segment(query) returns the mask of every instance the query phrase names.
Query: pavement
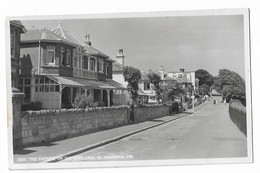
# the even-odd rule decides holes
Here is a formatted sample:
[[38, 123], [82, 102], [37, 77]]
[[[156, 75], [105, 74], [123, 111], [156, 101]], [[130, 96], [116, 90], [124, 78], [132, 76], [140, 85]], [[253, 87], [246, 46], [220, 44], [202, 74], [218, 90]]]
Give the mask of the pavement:
[[[137, 123], [127, 125], [107, 130], [97, 132], [81, 136], [59, 141], [49, 143], [44, 145], [38, 146], [29, 147], [20, 149], [14, 151], [14, 163], [39, 163], [41, 162], [46, 163], [53, 162], [57, 162], [64, 159], [93, 149], [102, 146], [122, 139], [135, 134], [164, 124], [178, 119], [186, 116], [192, 113], [194, 111], [191, 109], [181, 113], [172, 115], [168, 115], [163, 117], [148, 121]], [[199, 110], [207, 104], [206, 102], [196, 107], [195, 106], [195, 111]]]

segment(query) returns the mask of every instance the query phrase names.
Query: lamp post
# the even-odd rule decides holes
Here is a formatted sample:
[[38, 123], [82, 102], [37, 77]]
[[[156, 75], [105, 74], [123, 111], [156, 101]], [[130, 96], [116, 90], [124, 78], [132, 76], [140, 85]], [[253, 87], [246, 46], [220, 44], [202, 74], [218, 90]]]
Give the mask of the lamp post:
[[192, 104], [193, 114], [195, 112], [194, 103], [194, 101], [195, 97], [193, 93], [191, 97], [192, 99]]

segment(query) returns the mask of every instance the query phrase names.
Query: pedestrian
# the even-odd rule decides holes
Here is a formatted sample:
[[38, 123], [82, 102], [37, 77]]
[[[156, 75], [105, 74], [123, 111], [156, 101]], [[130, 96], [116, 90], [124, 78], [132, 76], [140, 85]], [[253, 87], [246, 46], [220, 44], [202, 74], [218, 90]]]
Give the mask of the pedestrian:
[[216, 100], [214, 98], [213, 103], [214, 104], [216, 104]]
[[224, 100], [224, 104], [226, 107], [226, 97]]

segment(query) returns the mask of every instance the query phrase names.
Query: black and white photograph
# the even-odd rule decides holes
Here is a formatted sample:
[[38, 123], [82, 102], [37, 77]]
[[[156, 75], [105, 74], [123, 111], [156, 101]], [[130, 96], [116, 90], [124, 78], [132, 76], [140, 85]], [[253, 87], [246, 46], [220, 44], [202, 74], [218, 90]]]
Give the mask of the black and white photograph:
[[251, 77], [249, 31], [249, 9], [221, 9], [211, 10], [129, 13], [115, 14], [8, 17], [6, 27], [9, 38], [6, 45], [9, 53], [6, 60], [9, 109], [8, 122], [9, 169], [75, 168], [143, 166], [153, 166], [205, 164], [253, 163], [251, 99]]

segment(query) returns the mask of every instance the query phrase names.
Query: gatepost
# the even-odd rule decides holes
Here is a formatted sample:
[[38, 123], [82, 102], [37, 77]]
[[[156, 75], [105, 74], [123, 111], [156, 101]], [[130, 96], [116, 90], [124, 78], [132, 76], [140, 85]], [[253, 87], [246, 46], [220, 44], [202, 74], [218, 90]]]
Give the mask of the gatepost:
[[16, 148], [22, 146], [23, 143], [22, 138], [22, 131], [21, 114], [21, 104], [23, 103], [24, 97], [24, 93], [23, 93], [19, 90], [15, 88], [12, 88], [12, 106], [13, 114], [12, 119], [13, 117], [13, 147]]

